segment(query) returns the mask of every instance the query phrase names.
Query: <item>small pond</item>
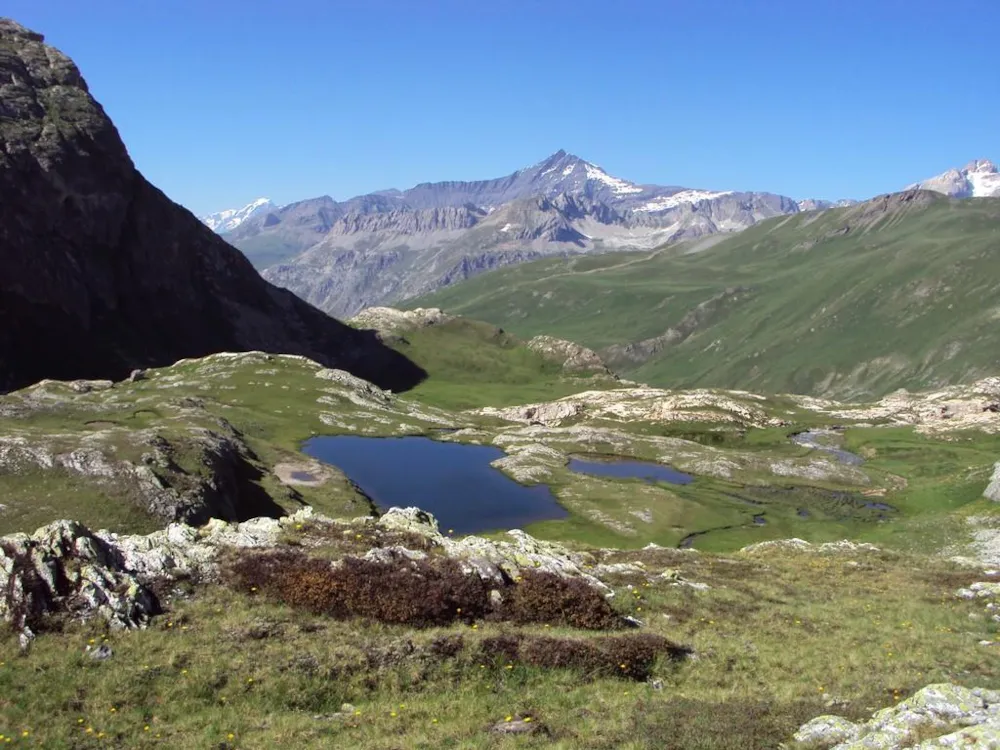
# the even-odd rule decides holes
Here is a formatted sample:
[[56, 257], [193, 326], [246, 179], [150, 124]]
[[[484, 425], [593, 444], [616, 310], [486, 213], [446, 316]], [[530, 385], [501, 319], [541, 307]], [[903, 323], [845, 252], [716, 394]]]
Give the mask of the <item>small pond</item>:
[[431, 513], [436, 517], [443, 532], [453, 529], [458, 535], [524, 527], [532, 522], [565, 518], [567, 513], [546, 485], [524, 486], [511, 479], [489, 463], [506, 455], [496, 447], [443, 442], [424, 437], [378, 438], [347, 436], [328, 436], [309, 439], [302, 450], [310, 456], [340, 469], [380, 508], [416, 506]]
[[675, 484], [687, 484], [693, 481], [694, 477], [661, 464], [623, 459], [593, 459], [571, 458], [568, 467], [573, 472], [605, 477], [641, 479], [649, 483], [660, 481]]

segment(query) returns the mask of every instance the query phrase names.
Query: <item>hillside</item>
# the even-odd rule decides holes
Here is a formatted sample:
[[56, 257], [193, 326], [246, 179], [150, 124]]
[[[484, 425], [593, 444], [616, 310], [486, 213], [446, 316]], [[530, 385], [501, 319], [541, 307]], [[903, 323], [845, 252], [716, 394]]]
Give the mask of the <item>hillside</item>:
[[919, 389], [982, 378], [1000, 368], [1000, 335], [996, 326], [1000, 305], [1000, 199], [956, 200], [920, 190], [881, 197], [855, 206], [772, 219], [702, 250], [692, 243], [648, 253], [542, 261], [492, 273], [406, 304], [438, 307], [491, 322], [525, 337], [546, 333], [574, 340], [598, 350], [615, 371], [653, 384], [675, 387], [736, 387], [768, 392], [794, 392], [845, 398], [879, 396], [900, 387]]
[[260, 349], [305, 355], [399, 389], [412, 386], [422, 375], [419, 369], [369, 336], [347, 327], [292, 295], [263, 281], [247, 260], [189, 213], [171, 201], [137, 171], [113, 123], [92, 96], [75, 63], [16, 22], [0, 19], [0, 265], [0, 318], [0, 392], [48, 378], [124, 378], [132, 370], [224, 350]]

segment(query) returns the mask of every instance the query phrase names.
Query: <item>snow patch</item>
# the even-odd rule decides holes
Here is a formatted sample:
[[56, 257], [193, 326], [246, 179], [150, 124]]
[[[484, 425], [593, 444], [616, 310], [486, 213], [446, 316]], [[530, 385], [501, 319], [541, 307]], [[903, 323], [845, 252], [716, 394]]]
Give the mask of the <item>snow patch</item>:
[[654, 212], [663, 211], [684, 204], [693, 204], [708, 200], [712, 200], [723, 196], [731, 194], [735, 191], [723, 191], [715, 192], [695, 190], [684, 190], [669, 196], [661, 196], [632, 209], [637, 212]]
[[593, 165], [585, 163], [586, 174], [588, 180], [594, 180], [602, 183], [610, 187], [613, 192], [617, 194], [631, 194], [644, 192], [642, 189], [626, 181], [613, 177], [609, 175], [599, 168]]
[[512, 224], [508, 222], [498, 231], [503, 232], [509, 232], [511, 229], [513, 225]]
[[576, 165], [573, 164], [568, 166], [563, 170], [562, 175], [564, 177], [569, 176], [575, 169]]
[[973, 197], [989, 197], [1000, 196], [1000, 175], [996, 172], [990, 172], [982, 170], [968, 172], [967, 178], [971, 186]]

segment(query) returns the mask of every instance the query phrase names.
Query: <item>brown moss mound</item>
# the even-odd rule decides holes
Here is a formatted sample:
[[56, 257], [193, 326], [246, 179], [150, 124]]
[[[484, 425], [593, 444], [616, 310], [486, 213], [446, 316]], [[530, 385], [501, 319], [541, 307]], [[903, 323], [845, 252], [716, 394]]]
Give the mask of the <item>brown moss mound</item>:
[[498, 666], [521, 664], [548, 669], [555, 668], [582, 670], [590, 678], [611, 676], [640, 681], [648, 679], [658, 659], [663, 657], [676, 662], [690, 654], [691, 650], [658, 635], [645, 633], [584, 639], [506, 634], [484, 639], [480, 644], [478, 657], [483, 662]]
[[229, 569], [230, 580], [245, 590], [260, 593], [291, 606], [342, 619], [353, 617], [369, 618], [380, 622], [424, 627], [447, 624], [459, 619], [483, 618], [488, 608], [488, 590], [478, 576], [466, 575], [453, 560], [426, 560], [383, 563], [348, 557], [336, 564], [295, 551], [280, 552], [243, 556], [232, 563]]
[[439, 557], [416, 560], [400, 559], [390, 562], [375, 562], [349, 556], [337, 563], [310, 556], [299, 549], [242, 554], [229, 563], [226, 576], [229, 583], [242, 590], [260, 594], [294, 607], [337, 618], [363, 617], [387, 623], [426, 627], [484, 618], [521, 624], [544, 623], [596, 630], [621, 628], [623, 622], [602, 594], [583, 580], [564, 578], [551, 573], [527, 571], [519, 582], [500, 585], [502, 602], [493, 606], [489, 598], [490, 587], [475, 574], [463, 572], [457, 561]]
[[521, 624], [540, 623], [559, 624], [581, 629], [602, 630], [616, 629], [623, 625], [623, 620], [613, 609], [605, 597], [582, 579], [568, 579], [549, 572], [525, 571], [519, 583], [505, 592], [503, 605], [497, 613], [501, 619]]

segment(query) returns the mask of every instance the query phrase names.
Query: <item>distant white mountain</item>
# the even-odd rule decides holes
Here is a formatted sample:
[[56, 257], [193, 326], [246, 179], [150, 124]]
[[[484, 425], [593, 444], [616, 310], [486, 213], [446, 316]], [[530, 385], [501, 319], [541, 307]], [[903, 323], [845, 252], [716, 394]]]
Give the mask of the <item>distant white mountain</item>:
[[988, 160], [978, 159], [970, 162], [960, 169], [951, 169], [935, 177], [907, 186], [908, 189], [919, 188], [935, 191], [953, 197], [963, 198], [974, 197], [1000, 197], [1000, 171], [995, 164]]
[[277, 208], [267, 197], [257, 199], [242, 208], [225, 210], [201, 217], [201, 221], [214, 231], [220, 234], [232, 231], [248, 219], [258, 214]]

